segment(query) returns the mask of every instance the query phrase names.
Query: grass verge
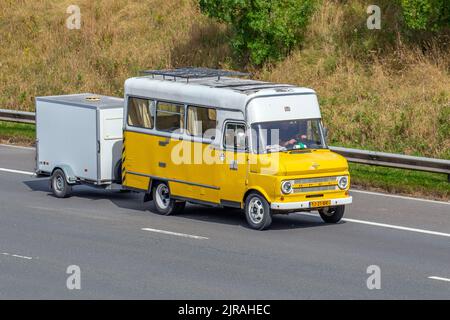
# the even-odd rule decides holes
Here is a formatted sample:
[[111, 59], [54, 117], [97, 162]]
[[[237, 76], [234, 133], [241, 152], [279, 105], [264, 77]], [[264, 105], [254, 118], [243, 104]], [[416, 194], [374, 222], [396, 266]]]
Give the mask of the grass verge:
[[2, 143], [23, 145], [28, 146], [34, 144], [35, 140], [35, 126], [32, 124], [26, 124], [0, 121], [0, 142]]
[[381, 167], [352, 163], [350, 163], [350, 170], [352, 186], [358, 188], [391, 193], [423, 197], [439, 200], [449, 201], [450, 197], [450, 184], [447, 180], [447, 175], [392, 168]]
[[[392, 193], [424, 197], [428, 198], [448, 201], [450, 197], [450, 185], [445, 174], [438, 174], [391, 168], [380, 167], [350, 163], [350, 170], [353, 186], [359, 188]], [[0, 121], [0, 142], [5, 143], [23, 145], [30, 145], [34, 144], [35, 138], [35, 126], [31, 124], [24, 124]]]

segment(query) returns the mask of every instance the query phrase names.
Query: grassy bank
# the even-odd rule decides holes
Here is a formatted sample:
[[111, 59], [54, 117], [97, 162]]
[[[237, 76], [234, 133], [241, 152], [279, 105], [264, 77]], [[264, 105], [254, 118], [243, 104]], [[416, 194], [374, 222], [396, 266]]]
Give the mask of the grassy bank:
[[383, 24], [381, 30], [368, 30], [366, 26], [367, 12], [367, 1], [322, 1], [311, 20], [302, 46], [292, 51], [285, 61], [255, 69], [242, 63], [230, 50], [227, 39], [230, 31], [224, 26], [202, 15], [195, 0], [139, 1], [113, 0], [77, 0], [82, 16], [81, 30], [69, 30], [65, 27], [66, 9], [72, 2], [68, 0], [23, 0], [19, 2], [0, 1], [0, 68], [0, 106], [7, 108], [33, 110], [33, 98], [38, 95], [50, 95], [81, 92], [91, 92], [122, 96], [124, 80], [147, 68], [164, 68], [188, 65], [245, 69], [253, 73], [255, 78], [290, 83], [313, 88], [317, 91], [321, 103], [324, 121], [330, 130], [330, 143], [383, 151], [450, 159], [450, 53], [431, 42], [425, 49], [402, 37], [397, 25], [398, 9], [392, 1], [382, 0], [377, 2], [383, 9]]

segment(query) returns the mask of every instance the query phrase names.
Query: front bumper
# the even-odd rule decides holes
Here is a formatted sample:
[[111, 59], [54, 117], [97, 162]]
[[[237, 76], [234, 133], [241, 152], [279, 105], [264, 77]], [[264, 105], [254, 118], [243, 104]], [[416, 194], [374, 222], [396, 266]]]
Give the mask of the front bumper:
[[[312, 209], [317, 209], [315, 208], [311, 208], [311, 207], [310, 203], [315, 201], [304, 201], [300, 202], [285, 202], [281, 203], [279, 202], [275, 202], [271, 203], [271, 209], [277, 210], [281, 210]], [[352, 197], [350, 196], [345, 198], [329, 199], [331, 202], [331, 206], [344, 205], [353, 203], [352, 202]]]

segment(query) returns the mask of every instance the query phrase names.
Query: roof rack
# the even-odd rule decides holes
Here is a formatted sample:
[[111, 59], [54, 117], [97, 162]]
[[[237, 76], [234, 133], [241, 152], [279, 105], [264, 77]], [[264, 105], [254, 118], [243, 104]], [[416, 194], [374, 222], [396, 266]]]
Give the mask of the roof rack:
[[230, 71], [219, 69], [215, 69], [199, 67], [187, 67], [185, 68], [168, 69], [158, 70], [145, 70], [140, 72], [141, 74], [154, 76], [157, 75], [162, 76], [164, 80], [167, 77], [173, 77], [174, 81], [177, 78], [181, 78], [186, 79], [189, 83], [189, 79], [208, 78], [212, 77], [216, 77], [219, 81], [221, 77], [225, 77], [250, 76], [250, 74], [242, 72], [234, 71]]

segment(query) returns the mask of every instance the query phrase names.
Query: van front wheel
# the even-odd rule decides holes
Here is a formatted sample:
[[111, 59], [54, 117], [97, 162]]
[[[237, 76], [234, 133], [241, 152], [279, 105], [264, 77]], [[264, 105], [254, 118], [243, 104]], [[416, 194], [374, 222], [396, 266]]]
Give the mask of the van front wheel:
[[164, 182], [159, 182], [154, 186], [152, 190], [153, 194], [153, 199], [155, 208], [158, 214], [165, 215], [170, 215], [178, 213], [182, 211], [185, 206], [185, 202], [178, 202], [170, 197], [170, 190], [168, 184]]
[[267, 229], [271, 225], [272, 221], [272, 214], [270, 206], [266, 199], [262, 196], [256, 192], [252, 192], [246, 199], [245, 204], [245, 214], [247, 221], [249, 225], [252, 229], [261, 230]]
[[327, 207], [319, 210], [319, 213], [323, 221], [327, 223], [338, 223], [342, 218], [344, 214], [345, 208], [344, 204], [339, 206], [331, 207]]

